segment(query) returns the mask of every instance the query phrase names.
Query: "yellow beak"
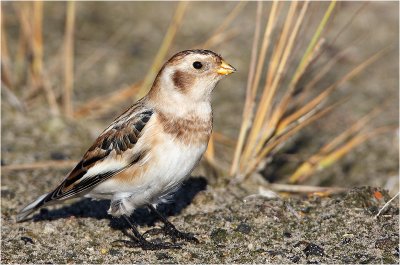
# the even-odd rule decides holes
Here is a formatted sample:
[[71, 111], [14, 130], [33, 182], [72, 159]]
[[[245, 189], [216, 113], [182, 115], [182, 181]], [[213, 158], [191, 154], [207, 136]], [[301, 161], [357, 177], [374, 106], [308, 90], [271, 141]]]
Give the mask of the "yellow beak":
[[221, 75], [228, 75], [234, 72], [236, 72], [236, 69], [235, 68], [224, 61], [222, 60], [220, 67], [217, 69], [217, 73]]

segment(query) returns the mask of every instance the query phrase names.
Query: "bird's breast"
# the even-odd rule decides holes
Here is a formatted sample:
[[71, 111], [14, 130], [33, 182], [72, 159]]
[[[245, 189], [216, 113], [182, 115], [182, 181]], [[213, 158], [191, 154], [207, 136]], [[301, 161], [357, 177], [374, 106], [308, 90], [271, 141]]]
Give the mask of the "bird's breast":
[[167, 134], [174, 138], [175, 142], [180, 143], [184, 145], [199, 146], [203, 145], [207, 145], [212, 129], [212, 114], [199, 116], [194, 114], [190, 114], [185, 117], [175, 117], [171, 115], [167, 115], [162, 113], [158, 113], [157, 118], [162, 131]]

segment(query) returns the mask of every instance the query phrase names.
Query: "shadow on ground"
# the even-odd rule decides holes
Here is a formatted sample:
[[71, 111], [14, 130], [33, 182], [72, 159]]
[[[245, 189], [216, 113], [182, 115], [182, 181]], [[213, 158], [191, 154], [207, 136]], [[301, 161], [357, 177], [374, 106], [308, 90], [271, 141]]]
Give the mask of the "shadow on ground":
[[[61, 219], [65, 219], [72, 216], [77, 217], [86, 217], [98, 219], [110, 219], [110, 226], [115, 229], [125, 229], [129, 228], [128, 224], [119, 218], [115, 218], [106, 213], [110, 204], [110, 200], [94, 200], [87, 198], [67, 206], [50, 211], [46, 208], [41, 209], [39, 213], [33, 216], [33, 221], [38, 222], [45, 221], [49, 221]], [[191, 177], [183, 183], [181, 187], [171, 198], [169, 203], [160, 204], [157, 208], [164, 216], [171, 216], [178, 215], [190, 204], [197, 193], [206, 189], [207, 183], [206, 178], [200, 176], [198, 177]], [[131, 219], [137, 224], [141, 226], [143, 225], [152, 226], [157, 219], [147, 208], [139, 208], [132, 214]]]

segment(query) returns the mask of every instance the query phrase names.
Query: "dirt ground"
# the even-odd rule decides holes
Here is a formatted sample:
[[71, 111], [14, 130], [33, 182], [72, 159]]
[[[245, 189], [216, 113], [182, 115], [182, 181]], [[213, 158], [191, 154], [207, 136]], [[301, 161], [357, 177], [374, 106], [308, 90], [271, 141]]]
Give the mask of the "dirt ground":
[[[164, 213], [171, 215], [170, 220], [180, 229], [194, 233], [199, 240], [199, 244], [181, 242], [181, 249], [149, 251], [129, 247], [115, 240], [130, 240], [123, 232], [128, 226], [120, 220], [110, 218], [106, 213], [108, 205], [105, 201], [91, 201], [87, 199], [79, 202], [72, 202], [53, 210], [43, 210], [30, 221], [16, 224], [14, 220], [15, 208], [27, 199], [34, 199], [30, 193], [22, 197], [12, 190], [22, 190], [21, 184], [18, 188], [7, 182], [8, 192], [2, 190], [2, 263], [250, 263], [383, 263], [396, 264], [399, 260], [399, 212], [397, 199], [376, 218], [375, 216], [389, 198], [387, 192], [380, 190], [385, 197], [379, 200], [373, 195], [380, 191], [375, 188], [358, 188], [330, 197], [293, 198], [269, 200], [260, 196], [246, 197], [244, 193], [236, 188], [231, 189], [206, 187], [207, 183], [205, 177], [192, 177], [185, 185], [173, 203], [163, 209]], [[133, 215], [134, 220], [140, 224], [140, 231], [144, 232], [152, 228], [161, 226], [147, 211], [142, 210]], [[169, 238], [162, 235], [154, 235], [149, 238], [155, 242], [169, 241]]]
[[[256, 189], [236, 186], [227, 186], [225, 181], [216, 181], [201, 165], [177, 195], [174, 203], [164, 206], [163, 210], [177, 227], [194, 233], [201, 242], [197, 245], [185, 242], [180, 250], [145, 251], [120, 245], [112, 242], [119, 239], [130, 239], [122, 232], [127, 226], [121, 221], [107, 217], [108, 201], [70, 201], [65, 204], [44, 209], [29, 222], [15, 224], [15, 215], [21, 207], [56, 185], [70, 169], [42, 169], [24, 171], [1, 171], [1, 263], [272, 263], [399, 263], [399, 199], [395, 199], [378, 217], [374, 217], [381, 207], [399, 191], [398, 152], [399, 130], [372, 139], [361, 145], [334, 166], [316, 174], [305, 184], [312, 185], [346, 187], [348, 191], [327, 197], [292, 196], [272, 200], [256, 195]], [[384, 47], [391, 47], [388, 53], [360, 76], [342, 86], [331, 98], [336, 99], [350, 96], [350, 100], [325, 118], [306, 129], [275, 157], [262, 173], [269, 181], [285, 183], [296, 162], [306, 158], [344, 129], [376, 106], [385, 106], [384, 113], [371, 123], [371, 128], [383, 125], [398, 125], [399, 94], [399, 26], [399, 4], [395, 2], [370, 2], [330, 49], [343, 49], [349, 42], [353, 43], [350, 54], [330, 73], [329, 80], [335, 80], [347, 69]], [[104, 3], [78, 2], [75, 38], [75, 78], [74, 103], [76, 107], [97, 96], [125, 86], [143, 78], [154, 58], [175, 8], [176, 3], [144, 2]], [[50, 116], [45, 100], [27, 112], [16, 110], [6, 99], [2, 92], [1, 117], [2, 132], [1, 143], [1, 166], [49, 160], [78, 159], [101, 131], [121, 112], [134, 101], [129, 99], [102, 116], [69, 121]], [[221, 82], [215, 91], [213, 100], [215, 130], [236, 138], [241, 115], [253, 30], [255, 3], [248, 3], [241, 14], [232, 24], [241, 30], [234, 38], [213, 48], [239, 70], [237, 74]], [[236, 4], [231, 2], [190, 3], [183, 24], [171, 49], [171, 53], [192, 47], [205, 40]], [[61, 3], [45, 3], [44, 19], [45, 62], [55, 87], [62, 85], [62, 79], [59, 53], [62, 46], [65, 5]], [[2, 3], [10, 51], [17, 49], [18, 25], [12, 3]], [[334, 36], [363, 3], [342, 2], [339, 11], [335, 16], [330, 36]], [[160, 224], [144, 210], [138, 210], [133, 218], [140, 224], [141, 233]], [[167, 236], [153, 235], [152, 240], [169, 240]], [[320, 3], [315, 10], [324, 10], [325, 5]], [[101, 57], [93, 64], [92, 54]], [[376, 195], [378, 190], [385, 196], [380, 199]]]

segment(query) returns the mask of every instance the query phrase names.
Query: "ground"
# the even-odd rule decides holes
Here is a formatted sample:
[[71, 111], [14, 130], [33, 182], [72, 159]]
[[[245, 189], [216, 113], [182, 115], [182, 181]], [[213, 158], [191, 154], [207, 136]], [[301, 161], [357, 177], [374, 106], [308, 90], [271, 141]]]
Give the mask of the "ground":
[[[181, 250], [144, 251], [111, 242], [120, 239], [129, 239], [122, 231], [126, 226], [123, 222], [107, 216], [108, 201], [68, 201], [64, 204], [44, 209], [31, 220], [23, 223], [15, 223], [15, 214], [26, 204], [55, 186], [71, 168], [66, 167], [57, 169], [43, 167], [33, 170], [2, 170], [1, 183], [1, 263], [8, 263], [222, 263], [399, 263], [399, 222], [398, 197], [375, 219], [377, 213], [385, 203], [398, 192], [398, 129], [375, 138], [360, 146], [331, 168], [316, 174], [305, 184], [346, 187], [346, 191], [326, 197], [281, 194], [282, 199], [270, 199], [257, 195], [257, 189], [244, 186], [229, 186], [226, 180], [217, 179], [201, 164], [172, 203], [162, 208], [177, 228], [195, 233], [201, 244], [183, 243]], [[331, 48], [338, 51], [352, 43], [351, 53], [329, 75], [327, 80], [336, 80], [347, 69], [384, 47], [391, 47], [387, 54], [359, 77], [345, 84], [332, 97], [336, 100], [350, 95], [350, 100], [331, 114], [304, 131], [289, 143], [288, 149], [277, 155], [263, 174], [270, 181], [285, 183], [293, 167], [289, 163], [309, 156], [323, 144], [376, 106], [384, 106], [384, 112], [373, 122], [373, 126], [398, 125], [398, 39], [398, 2], [370, 2], [359, 14]], [[156, 54], [175, 7], [173, 3], [101, 3], [77, 2], [77, 26], [75, 34], [75, 75], [74, 106], [77, 108], [89, 100], [142, 79]], [[1, 165], [5, 166], [49, 160], [78, 160], [96, 137], [115, 117], [135, 100], [131, 99], [120, 102], [104, 115], [74, 120], [51, 116], [44, 96], [31, 103], [29, 112], [22, 112], [14, 107], [2, 93], [2, 110]], [[240, 29], [236, 37], [213, 48], [240, 71], [220, 83], [213, 96], [215, 130], [235, 139], [240, 121], [252, 38], [255, 3], [248, 3], [240, 16], [233, 21], [233, 26]], [[231, 2], [217, 3], [197, 3], [190, 3], [183, 23], [169, 54], [192, 47], [205, 40], [236, 4]], [[46, 3], [44, 23], [45, 65], [54, 87], [62, 87], [62, 64], [59, 60], [63, 37], [65, 7], [62, 3]], [[13, 5], [2, 2], [10, 51], [16, 52], [19, 28]], [[333, 37], [363, 3], [342, 2], [330, 32]], [[144, 210], [139, 210], [133, 217], [140, 225], [140, 232], [162, 225]], [[14, 92], [22, 98], [27, 87], [23, 86]], [[170, 240], [159, 235], [153, 235], [151, 240]], [[326, 6], [318, 3], [314, 10], [322, 12]]]
[[[231, 189], [206, 187], [206, 180], [202, 177], [193, 177], [186, 182], [174, 203], [160, 208], [179, 229], [192, 232], [200, 240], [198, 244], [182, 242], [181, 249], [149, 251], [129, 247], [115, 240], [130, 240], [122, 231], [127, 229], [127, 225], [119, 219], [113, 219], [106, 215], [108, 203], [104, 201], [91, 201], [87, 199], [58, 207], [54, 210], [44, 209], [31, 220], [23, 223], [15, 223], [15, 205], [27, 198], [34, 199], [30, 193], [22, 198], [12, 191], [13, 186], [6, 184], [10, 188], [9, 192], [2, 191], [2, 263], [389, 263], [393, 264], [399, 261], [398, 233], [399, 219], [398, 199], [383, 210], [377, 218], [375, 216], [389, 198], [386, 191], [369, 187], [357, 188], [329, 197], [301, 197], [271, 200], [260, 196], [243, 197], [244, 193], [236, 188]], [[140, 224], [140, 231], [144, 232], [152, 228], [161, 226], [147, 211], [142, 210], [133, 215], [134, 220]], [[150, 239], [155, 242], [168, 241], [170, 238], [160, 235], [152, 235]]]

